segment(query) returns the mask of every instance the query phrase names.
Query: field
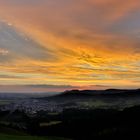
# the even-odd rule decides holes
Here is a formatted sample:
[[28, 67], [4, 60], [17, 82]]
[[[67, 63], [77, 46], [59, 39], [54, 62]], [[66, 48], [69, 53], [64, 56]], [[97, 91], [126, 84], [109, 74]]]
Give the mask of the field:
[[18, 136], [10, 135], [0, 134], [0, 139], [3, 140], [68, 140], [63, 138], [49, 137], [42, 137], [28, 136]]
[[44, 136], [32, 136], [26, 133], [12, 128], [8, 128], [7, 126], [3, 127], [5, 126], [0, 126], [0, 140], [68, 140], [68, 139], [57, 137], [52, 137], [48, 136], [50, 137]]
[[0, 99], [0, 105], [7, 105], [13, 102], [13, 100], [10, 100]]

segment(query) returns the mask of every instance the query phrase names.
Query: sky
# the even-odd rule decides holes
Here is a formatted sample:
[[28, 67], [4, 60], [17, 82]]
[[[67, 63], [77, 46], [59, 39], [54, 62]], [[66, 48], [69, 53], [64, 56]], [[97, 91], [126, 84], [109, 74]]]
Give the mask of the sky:
[[15, 89], [19, 85], [21, 86], [23, 91], [33, 85], [31, 89], [36, 86], [45, 86], [45, 90], [54, 91], [77, 88], [82, 89], [95, 89], [118, 88], [140, 88], [140, 0], [60, 0], [0, 0], [0, 86], [1, 91], [6, 84], [7, 86], [6, 90], [10, 90], [13, 85]]

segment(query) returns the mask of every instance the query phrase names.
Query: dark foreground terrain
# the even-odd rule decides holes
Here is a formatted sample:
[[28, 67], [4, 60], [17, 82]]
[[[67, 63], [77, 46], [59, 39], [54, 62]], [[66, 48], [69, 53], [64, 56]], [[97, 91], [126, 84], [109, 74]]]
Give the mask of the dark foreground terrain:
[[[71, 109], [65, 110], [61, 113], [57, 114], [48, 114], [47, 112], [41, 111], [37, 112], [37, 114], [33, 116], [29, 116], [25, 113], [17, 110], [18, 111], [12, 112], [13, 113], [7, 111], [3, 112], [4, 111], [0, 112], [0, 133], [3, 134], [9, 135], [13, 134], [18, 136], [19, 134], [24, 136], [25, 135], [40, 136], [44, 137], [39, 140], [43, 140], [45, 136], [49, 136], [62, 137], [66, 138], [79, 140], [81, 139], [86, 140], [102, 138], [113, 138], [132, 137], [136, 136], [140, 137], [140, 106], [134, 106], [136, 107], [127, 108], [122, 111], [115, 110], [111, 109], [105, 109], [85, 110]], [[1, 138], [4, 135], [0, 135]], [[31, 139], [35, 139], [34, 137]], [[49, 139], [51, 140], [51, 137]]]
[[[84, 103], [86, 98], [88, 99], [94, 98], [87, 94], [83, 95], [78, 91], [73, 91], [69, 93], [69, 95], [65, 93], [55, 97], [39, 99], [40, 102], [45, 100], [49, 101], [51, 100], [55, 104], [59, 104], [64, 101], [68, 100], [73, 101], [71, 102], [66, 102], [64, 107], [62, 111], [56, 109], [51, 111], [45, 110], [36, 110], [35, 112], [29, 113], [29, 109], [23, 107], [18, 109], [9, 110], [5, 110], [1, 109], [0, 112], [0, 139], [5, 140], [27, 139], [34, 140], [65, 140], [69, 139], [74, 140], [90, 140], [103, 139], [107, 138], [109, 139], [130, 138], [134, 139], [135, 137], [140, 138], [140, 105], [138, 105], [138, 99], [137, 101], [137, 105], [133, 104], [130, 106], [122, 108], [118, 107], [119, 108], [112, 108], [109, 106], [105, 107], [86, 107], [80, 106], [76, 107], [71, 103], [78, 101], [74, 99], [80, 97], [78, 98], [82, 101], [84, 97]], [[114, 90], [112, 95], [112, 89], [109, 96], [105, 94], [106, 97], [102, 94], [98, 96], [99, 99], [104, 98], [110, 98], [106, 101], [109, 101], [114, 98], [114, 100], [117, 99], [119, 101], [121, 97], [124, 101], [130, 99], [136, 100], [139, 96], [139, 90], [133, 91], [133, 96], [127, 92], [124, 94], [117, 94]], [[94, 102], [94, 100], [90, 100], [90, 103]], [[75, 95], [75, 92], [79, 94]], [[58, 100], [55, 103], [54, 100]], [[71, 106], [68, 109], [67, 106]], [[97, 100], [97, 94], [96, 97]]]

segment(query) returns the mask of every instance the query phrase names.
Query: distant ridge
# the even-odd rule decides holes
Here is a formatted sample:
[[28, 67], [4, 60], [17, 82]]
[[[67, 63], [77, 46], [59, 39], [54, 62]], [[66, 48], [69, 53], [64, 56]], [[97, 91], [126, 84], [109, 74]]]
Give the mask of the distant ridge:
[[109, 89], [105, 90], [73, 90], [65, 91], [62, 93], [56, 96], [100, 96], [98, 95], [103, 96], [103, 95], [110, 96], [108, 95], [117, 96], [128, 96], [132, 95], [130, 96], [136, 95], [140, 95], [140, 89], [129, 89], [131, 90], [123, 89]]
[[40, 97], [40, 99], [48, 99], [52, 100], [52, 99], [54, 100], [65, 99], [69, 100], [74, 99], [80, 99], [91, 98], [98, 97], [100, 98], [105, 97], [109, 98], [108, 97], [114, 98], [112, 97], [120, 97], [118, 98], [125, 97], [136, 97], [140, 96], [140, 89], [129, 89], [131, 90], [127, 89], [108, 89], [106, 90], [68, 90], [56, 95], [47, 97]]

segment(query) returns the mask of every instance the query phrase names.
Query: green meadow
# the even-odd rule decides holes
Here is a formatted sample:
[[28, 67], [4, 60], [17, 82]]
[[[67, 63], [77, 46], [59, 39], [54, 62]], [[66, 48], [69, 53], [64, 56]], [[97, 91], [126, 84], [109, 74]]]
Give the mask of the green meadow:
[[13, 136], [15, 135], [10, 135], [0, 134], [0, 140], [69, 140], [64, 138], [50, 137], [44, 137], [30, 136], [15, 136], [17, 135]]

